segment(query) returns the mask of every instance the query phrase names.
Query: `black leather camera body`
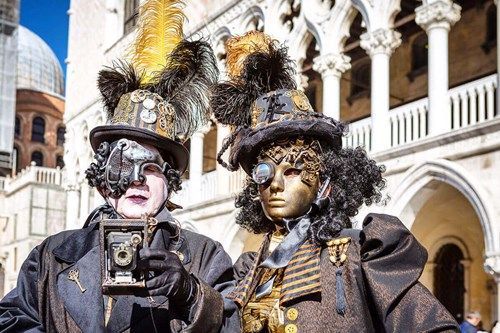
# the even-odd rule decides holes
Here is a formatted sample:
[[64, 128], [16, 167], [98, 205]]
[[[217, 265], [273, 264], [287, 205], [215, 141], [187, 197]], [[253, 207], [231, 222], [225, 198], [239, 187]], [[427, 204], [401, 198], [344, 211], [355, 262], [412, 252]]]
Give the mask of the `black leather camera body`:
[[137, 219], [105, 219], [100, 222], [100, 237], [101, 267], [102, 285], [103, 294], [128, 294], [133, 293], [133, 289], [145, 287], [145, 279], [147, 272], [142, 271], [137, 268], [137, 264], [139, 255], [139, 250], [148, 246], [147, 238], [148, 234], [148, 224], [147, 220]]

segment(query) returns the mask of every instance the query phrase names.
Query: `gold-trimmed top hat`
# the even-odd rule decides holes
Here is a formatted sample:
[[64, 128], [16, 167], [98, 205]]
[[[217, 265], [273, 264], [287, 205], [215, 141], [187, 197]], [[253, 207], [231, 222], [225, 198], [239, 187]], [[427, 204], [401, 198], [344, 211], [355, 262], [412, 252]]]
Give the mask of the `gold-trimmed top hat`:
[[[219, 163], [231, 170], [236, 170], [240, 166], [250, 175], [260, 151], [264, 146], [283, 139], [297, 137], [309, 137], [317, 139], [322, 145], [340, 150], [342, 144], [341, 139], [345, 129], [342, 123], [314, 111], [304, 92], [297, 90], [294, 78], [295, 70], [285, 47], [261, 32], [252, 31], [244, 35], [231, 38], [226, 42], [228, 74], [231, 80], [217, 84], [211, 99], [211, 107], [217, 120], [223, 124], [230, 125], [233, 130], [218, 156]], [[221, 157], [227, 148], [231, 148], [228, 163], [224, 162]]]
[[99, 126], [93, 129], [90, 134], [91, 146], [96, 152], [102, 142], [106, 142], [110, 143], [125, 137], [154, 146], [159, 150], [163, 158], [174, 168], [182, 173], [187, 168], [189, 157], [188, 151], [176, 137], [176, 132], [175, 119], [176, 115], [172, 105], [166, 102], [163, 98], [157, 94], [146, 90], [139, 89], [121, 96], [118, 104], [114, 111], [113, 115], [109, 118], [106, 126]]
[[95, 152], [104, 141], [110, 143], [124, 137], [154, 146], [159, 150], [165, 160], [174, 168], [182, 173], [187, 169], [189, 153], [182, 143], [201, 125], [209, 119], [209, 90], [217, 82], [218, 70], [215, 57], [209, 44], [203, 41], [188, 41], [183, 39], [182, 25], [185, 17], [182, 11], [183, 1], [169, 0], [147, 0], [140, 6], [138, 29], [132, 49], [132, 62], [119, 61], [99, 72], [98, 85], [108, 117], [106, 125], [96, 127], [90, 133], [90, 142]]

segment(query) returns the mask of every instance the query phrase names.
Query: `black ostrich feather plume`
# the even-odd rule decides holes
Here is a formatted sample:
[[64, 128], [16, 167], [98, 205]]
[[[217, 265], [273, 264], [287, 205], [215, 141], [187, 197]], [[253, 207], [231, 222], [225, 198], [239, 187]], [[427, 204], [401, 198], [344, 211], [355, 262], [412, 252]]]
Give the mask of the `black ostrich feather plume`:
[[108, 119], [111, 118], [118, 103], [122, 95], [128, 92], [131, 92], [141, 87], [142, 74], [138, 73], [132, 65], [124, 61], [114, 61], [112, 67], [107, 67], [99, 72], [97, 84], [98, 84], [98, 88], [102, 96], [102, 100], [106, 109]]
[[211, 108], [217, 120], [223, 124], [237, 126], [246, 126], [250, 125], [251, 119], [251, 113], [250, 106], [259, 96], [278, 89], [296, 89], [296, 84], [294, 79], [295, 71], [293, 64], [287, 53], [287, 47], [280, 45], [274, 40], [270, 40], [265, 50], [260, 49], [247, 55], [246, 54], [241, 71], [237, 76], [228, 81], [219, 83], [215, 88], [210, 103]]
[[153, 79], [149, 90], [153, 91], [162, 96], [174, 107], [176, 114], [177, 134], [184, 137], [189, 137], [199, 126], [204, 124], [209, 118], [210, 113], [209, 102], [210, 97], [208, 93], [217, 82], [219, 72], [214, 54], [209, 44], [203, 41], [184, 41], [179, 43], [169, 56], [164, 70], [157, 73]]

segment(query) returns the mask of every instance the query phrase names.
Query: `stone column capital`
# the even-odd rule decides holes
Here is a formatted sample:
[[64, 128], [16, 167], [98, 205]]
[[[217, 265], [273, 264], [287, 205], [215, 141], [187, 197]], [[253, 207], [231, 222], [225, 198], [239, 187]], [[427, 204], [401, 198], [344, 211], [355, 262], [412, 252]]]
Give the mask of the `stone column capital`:
[[416, 13], [415, 22], [427, 31], [433, 28], [443, 28], [448, 30], [461, 18], [461, 7], [457, 4], [450, 0], [437, 0], [437, 1], [420, 6], [416, 8], [415, 13]]
[[395, 30], [389, 29], [378, 29], [371, 32], [364, 33], [359, 37], [361, 38], [360, 45], [372, 58], [376, 54], [385, 54], [390, 56], [396, 48], [400, 46], [401, 42], [401, 34]]
[[313, 59], [313, 70], [319, 73], [324, 77], [333, 75], [339, 77], [347, 70], [351, 68], [350, 57], [343, 54], [336, 54], [331, 53], [327, 54], [318, 56]]
[[493, 255], [489, 255], [486, 257], [483, 265], [486, 272], [487, 273], [492, 275], [497, 283], [500, 283], [500, 254], [491, 254]]

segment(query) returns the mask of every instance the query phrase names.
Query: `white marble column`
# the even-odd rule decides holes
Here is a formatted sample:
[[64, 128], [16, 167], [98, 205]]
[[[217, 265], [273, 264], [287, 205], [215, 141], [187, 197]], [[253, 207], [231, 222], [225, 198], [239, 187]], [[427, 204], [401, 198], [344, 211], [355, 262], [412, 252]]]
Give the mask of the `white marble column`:
[[200, 198], [201, 184], [201, 178], [203, 170], [203, 148], [204, 132], [198, 131], [192, 135], [190, 143], [190, 150], [189, 173], [189, 187], [191, 199], [190, 202], [198, 202]]
[[80, 190], [79, 186], [75, 184], [76, 185], [68, 185], [66, 188], [67, 197], [66, 210], [66, 224], [65, 228], [68, 230], [73, 229], [78, 229], [82, 227], [79, 223], [80, 195]]
[[351, 67], [350, 62], [350, 57], [342, 54], [331, 54], [320, 55], [314, 59], [313, 69], [322, 75], [323, 87], [323, 114], [337, 120], [340, 120], [340, 79], [342, 74]]
[[390, 76], [389, 65], [390, 57], [395, 49], [401, 44], [401, 33], [390, 29], [379, 29], [374, 31], [365, 33], [361, 35], [361, 47], [367, 51], [371, 58], [371, 109], [372, 131], [372, 149], [374, 152], [381, 151], [390, 147], [390, 127], [389, 112]]
[[495, 252], [485, 258], [484, 264], [483, 264], [485, 271], [493, 277], [495, 281], [497, 286], [496, 301], [496, 312], [493, 317], [497, 320], [500, 318], [500, 252]]
[[438, 135], [449, 131], [451, 127], [450, 102], [448, 96], [449, 81], [448, 58], [448, 36], [450, 28], [460, 19], [460, 13], [461, 7], [450, 0], [438, 0], [421, 6], [416, 9], [416, 16], [415, 21], [419, 25], [427, 32], [428, 38], [428, 86], [429, 108], [429, 135]]

